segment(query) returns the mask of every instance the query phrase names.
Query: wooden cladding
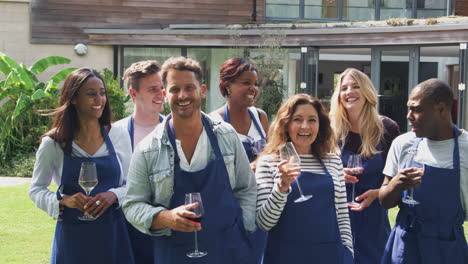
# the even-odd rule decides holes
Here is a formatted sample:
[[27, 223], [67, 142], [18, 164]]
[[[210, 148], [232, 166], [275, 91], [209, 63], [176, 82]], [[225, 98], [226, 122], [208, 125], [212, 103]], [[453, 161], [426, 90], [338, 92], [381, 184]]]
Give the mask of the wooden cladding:
[[67, 43], [88, 42], [88, 36], [83, 30], [87, 28], [97, 28], [106, 29], [113, 28], [136, 29], [158, 29], [165, 28], [171, 24], [195, 24], [226, 23], [246, 23], [251, 21], [253, 10], [253, 1], [256, 1], [257, 21], [263, 21], [264, 0], [131, 0], [39, 0], [31, 0], [31, 42], [36, 43]]

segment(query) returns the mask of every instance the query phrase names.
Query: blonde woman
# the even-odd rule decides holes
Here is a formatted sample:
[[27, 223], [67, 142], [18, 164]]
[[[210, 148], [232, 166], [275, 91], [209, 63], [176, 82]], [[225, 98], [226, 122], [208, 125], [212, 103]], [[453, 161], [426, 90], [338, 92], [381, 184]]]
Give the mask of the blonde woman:
[[390, 231], [390, 227], [387, 214], [387, 210], [382, 207], [376, 199], [384, 177], [382, 173], [389, 148], [394, 138], [399, 135], [399, 127], [394, 121], [387, 117], [379, 115], [377, 109], [378, 100], [375, 88], [366, 74], [354, 68], [348, 68], [340, 76], [332, 97], [330, 115], [332, 125], [341, 150], [341, 157], [343, 164], [347, 164], [348, 159], [351, 154], [357, 154], [361, 156], [365, 172], [359, 178], [352, 176], [349, 169], [344, 169], [345, 181], [347, 185], [348, 202], [351, 198], [351, 184], [355, 182], [356, 200], [360, 205], [351, 207], [350, 213], [351, 225], [354, 239], [355, 263], [379, 263], [382, 254]]
[[[268, 239], [263, 261], [264, 264], [297, 263], [320, 263], [335, 264], [352, 263], [352, 238], [348, 213], [343, 175], [343, 169], [340, 157], [330, 152], [334, 149], [334, 138], [327, 112], [319, 100], [306, 94], [300, 94], [289, 97], [280, 107], [268, 133], [268, 142], [264, 151], [257, 161], [256, 177], [258, 190], [257, 207], [257, 223], [260, 228], [268, 232]], [[287, 162], [279, 159], [279, 150], [287, 142], [292, 142], [301, 159], [300, 168], [287, 168]], [[299, 203], [293, 202], [300, 196], [297, 183], [299, 179], [303, 194], [313, 194], [312, 199]]]

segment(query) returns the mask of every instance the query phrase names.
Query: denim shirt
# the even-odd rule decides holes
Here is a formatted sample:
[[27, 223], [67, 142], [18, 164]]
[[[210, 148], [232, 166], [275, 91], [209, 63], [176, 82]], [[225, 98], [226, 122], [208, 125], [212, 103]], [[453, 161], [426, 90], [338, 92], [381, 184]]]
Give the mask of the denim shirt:
[[[122, 208], [128, 221], [142, 232], [153, 236], [171, 235], [170, 227], [159, 230], [150, 230], [153, 219], [159, 212], [169, 209], [171, 199], [174, 192], [174, 151], [168, 137], [166, 127], [166, 120], [144, 139], [138, 145], [133, 154], [127, 177], [127, 191]], [[257, 195], [256, 180], [242, 145], [235, 130], [229, 123], [214, 121], [202, 112], [207, 117], [217, 139], [225, 162], [233, 192], [242, 209], [245, 229], [251, 232], [255, 231], [255, 210]], [[210, 145], [210, 151], [212, 160], [214, 155]]]

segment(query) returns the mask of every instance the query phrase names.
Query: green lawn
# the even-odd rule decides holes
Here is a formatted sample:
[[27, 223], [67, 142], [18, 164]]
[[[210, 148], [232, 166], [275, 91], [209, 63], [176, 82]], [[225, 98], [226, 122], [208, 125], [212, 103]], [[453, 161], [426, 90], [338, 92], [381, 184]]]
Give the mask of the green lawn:
[[[44, 212], [36, 207], [27, 195], [28, 188], [28, 184], [18, 185], [20, 186], [6, 187], [0, 187], [0, 263], [36, 264], [41, 263], [49, 263], [49, 259], [51, 247], [55, 225], [55, 221]], [[393, 225], [398, 209], [392, 209], [389, 214], [391, 223]], [[468, 221], [464, 223], [465, 235], [468, 238]]]
[[0, 263], [36, 264], [41, 263], [49, 263], [50, 253], [55, 225], [55, 221], [44, 212], [36, 207], [30, 199], [27, 193], [29, 184], [9, 187], [0, 187]]

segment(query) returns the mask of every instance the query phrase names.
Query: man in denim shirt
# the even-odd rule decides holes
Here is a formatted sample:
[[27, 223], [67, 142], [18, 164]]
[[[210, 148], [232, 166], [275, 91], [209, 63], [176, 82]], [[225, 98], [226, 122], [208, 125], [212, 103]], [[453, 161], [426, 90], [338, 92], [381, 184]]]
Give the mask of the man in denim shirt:
[[[167, 60], [162, 67], [162, 77], [172, 114], [136, 147], [129, 170], [127, 184], [128, 190], [124, 202], [123, 209], [127, 219], [140, 231], [155, 236], [155, 262], [159, 264], [170, 263], [187, 263], [191, 260], [185, 255], [194, 249], [194, 240], [192, 232], [198, 231], [199, 250], [209, 253], [203, 258], [203, 263], [253, 263], [253, 256], [246, 232], [253, 232], [255, 227], [256, 182], [246, 155], [234, 129], [227, 123], [213, 121], [201, 111], [201, 102], [206, 93], [206, 86], [201, 83], [202, 75], [198, 62], [184, 57], [173, 58]], [[196, 203], [184, 205], [185, 193], [201, 192], [204, 209], [203, 221], [199, 222], [193, 221], [199, 216], [190, 211], [201, 204]]]

